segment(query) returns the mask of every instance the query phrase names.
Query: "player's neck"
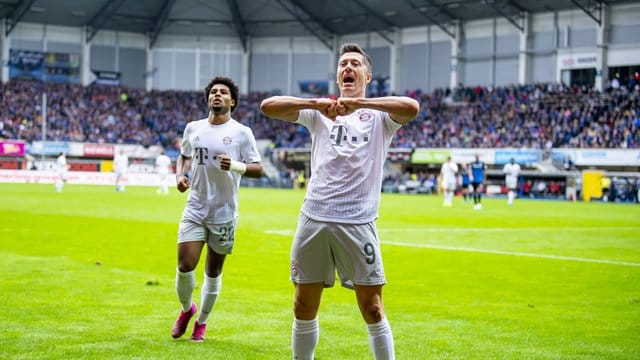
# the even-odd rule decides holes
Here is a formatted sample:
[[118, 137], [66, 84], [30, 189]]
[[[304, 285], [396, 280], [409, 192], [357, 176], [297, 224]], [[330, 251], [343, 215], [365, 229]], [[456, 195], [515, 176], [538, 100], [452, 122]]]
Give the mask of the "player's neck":
[[225, 123], [231, 119], [229, 111], [223, 114], [215, 114], [211, 111], [208, 118], [208, 122], [213, 125], [220, 125]]
[[347, 98], [363, 98], [367, 97], [364, 95], [366, 95], [365, 91], [360, 91], [356, 92], [342, 92], [340, 93], [340, 97]]

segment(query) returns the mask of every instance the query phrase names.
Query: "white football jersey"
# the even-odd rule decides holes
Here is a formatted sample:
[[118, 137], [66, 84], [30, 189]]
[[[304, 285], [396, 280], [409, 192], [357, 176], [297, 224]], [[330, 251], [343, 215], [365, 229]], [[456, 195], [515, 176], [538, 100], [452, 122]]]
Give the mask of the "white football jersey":
[[60, 176], [63, 176], [67, 171], [67, 164], [66, 157], [62, 155], [58, 157], [56, 163], [57, 171]]
[[169, 174], [169, 170], [171, 166], [172, 162], [170, 158], [166, 155], [164, 154], [160, 154], [156, 159], [155, 165], [156, 165], [157, 170], [158, 174], [165, 175]]
[[443, 187], [448, 190], [455, 190], [457, 183], [457, 177], [456, 177], [458, 170], [457, 164], [453, 162], [444, 162], [441, 167], [442, 181]]
[[443, 181], [451, 182], [455, 182], [457, 180], [456, 176], [458, 171], [457, 163], [456, 165], [454, 162], [446, 162], [442, 164], [441, 171]]
[[338, 116], [335, 121], [328, 119], [318, 111], [308, 109], [300, 111], [296, 122], [304, 126], [309, 130], [312, 139], [311, 158], [311, 174], [304, 203], [301, 211], [309, 217], [317, 221], [362, 224], [374, 221], [378, 216], [384, 161], [393, 136], [401, 125], [392, 120], [386, 112], [369, 109], [360, 109], [347, 116]]
[[119, 154], [115, 156], [114, 160], [114, 164], [116, 172], [122, 174], [126, 173], [129, 165], [129, 160], [128, 155], [124, 154]]
[[216, 224], [223, 223], [233, 220], [238, 214], [238, 190], [240, 183], [241, 175], [232, 171], [221, 170], [217, 155], [226, 154], [233, 160], [247, 163], [260, 162], [261, 160], [255, 139], [250, 128], [232, 119], [220, 125], [212, 125], [206, 118], [188, 123], [185, 129], [181, 146], [181, 154], [191, 158], [190, 178], [191, 184], [187, 206], [192, 203], [196, 206], [207, 204]]
[[518, 177], [520, 173], [521, 169], [520, 165], [516, 163], [512, 164], [510, 163], [506, 163], [503, 168], [503, 172], [506, 174], [505, 179], [506, 184], [508, 188], [515, 188], [517, 185]]

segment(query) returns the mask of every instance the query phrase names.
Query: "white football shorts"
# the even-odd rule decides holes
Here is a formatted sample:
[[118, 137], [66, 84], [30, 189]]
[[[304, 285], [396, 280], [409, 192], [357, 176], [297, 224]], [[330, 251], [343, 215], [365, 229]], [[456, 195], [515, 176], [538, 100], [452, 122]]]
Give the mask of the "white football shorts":
[[451, 178], [453, 179], [444, 179], [442, 185], [443, 189], [451, 191], [453, 191], [455, 190], [457, 186], [457, 182], [455, 178]]
[[353, 289], [353, 284], [362, 285], [381, 285], [386, 283], [378, 237], [377, 230], [374, 222], [363, 224], [347, 224], [315, 221], [304, 214], [300, 213], [297, 229], [291, 251], [291, 281], [299, 284], [323, 282], [326, 287], [333, 287], [337, 270], [342, 286]]
[[506, 186], [509, 190], [513, 190], [517, 189], [518, 178], [506, 178]]
[[203, 241], [217, 253], [222, 254], [231, 254], [234, 245], [235, 235], [235, 230], [237, 226], [237, 217], [230, 221], [220, 224], [215, 223], [209, 214], [209, 206], [203, 203], [201, 207], [187, 205], [183, 212], [182, 218], [179, 225], [178, 236], [178, 243], [194, 241]]

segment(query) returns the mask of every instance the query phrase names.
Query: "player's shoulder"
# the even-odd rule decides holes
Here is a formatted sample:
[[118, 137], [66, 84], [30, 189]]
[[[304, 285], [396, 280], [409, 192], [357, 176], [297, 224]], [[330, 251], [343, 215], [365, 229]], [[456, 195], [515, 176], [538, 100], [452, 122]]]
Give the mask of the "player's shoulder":
[[233, 118], [232, 117], [229, 121], [229, 124], [232, 126], [237, 127], [243, 129], [250, 129], [250, 127], [244, 124]]
[[231, 124], [241, 132], [247, 134], [252, 134], [252, 128], [247, 125], [243, 124], [238, 121], [234, 119], [231, 119]]
[[207, 117], [203, 119], [195, 120], [187, 123], [185, 127], [185, 130], [188, 129], [200, 127], [206, 125], [206, 124], [208, 121]]

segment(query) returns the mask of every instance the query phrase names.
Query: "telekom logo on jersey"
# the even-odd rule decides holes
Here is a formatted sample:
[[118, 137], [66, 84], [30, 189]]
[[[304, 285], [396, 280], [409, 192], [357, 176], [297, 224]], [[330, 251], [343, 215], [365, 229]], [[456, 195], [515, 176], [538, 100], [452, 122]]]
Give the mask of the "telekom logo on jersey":
[[195, 147], [194, 150], [194, 156], [197, 161], [198, 166], [199, 165], [204, 165], [205, 163], [204, 161], [208, 159], [209, 158], [208, 153], [208, 149], [203, 147]]
[[[349, 137], [349, 128], [345, 125], [339, 124], [341, 125], [334, 125], [331, 130], [331, 134], [330, 137], [331, 141], [334, 146], [342, 146], [342, 144], [350, 139], [351, 143], [356, 143], [360, 141], [365, 142], [369, 141], [369, 134], [361, 134], [361, 136], [353, 136]], [[363, 123], [367, 123], [373, 119], [373, 114], [366, 112], [360, 113], [358, 119]]]
[[368, 134], [363, 134], [360, 139], [358, 136], [353, 136], [349, 137], [349, 128], [344, 125], [334, 125], [331, 130], [330, 138], [333, 146], [342, 146], [342, 144], [350, 139], [350, 143], [356, 143], [360, 141], [364, 142], [368, 142], [369, 138]]

